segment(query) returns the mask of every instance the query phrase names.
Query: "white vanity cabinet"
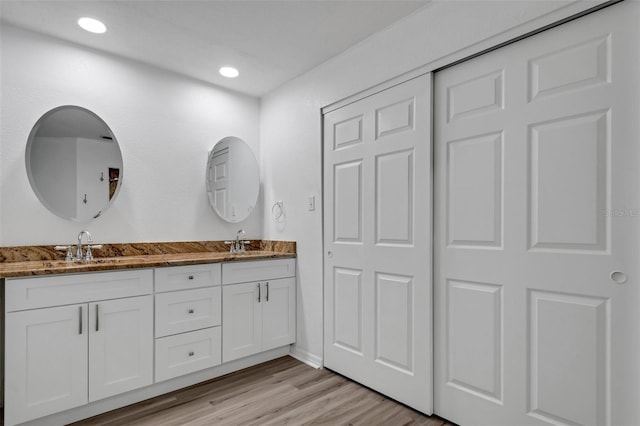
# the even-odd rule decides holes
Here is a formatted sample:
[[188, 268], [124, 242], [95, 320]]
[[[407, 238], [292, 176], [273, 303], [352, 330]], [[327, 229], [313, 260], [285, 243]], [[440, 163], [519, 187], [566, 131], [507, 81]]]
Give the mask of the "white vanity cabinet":
[[[288, 354], [287, 346], [295, 341], [295, 258], [204, 264], [14, 278], [4, 279], [5, 377], [4, 426], [12, 426], [33, 420], [38, 424], [61, 425], [171, 391]], [[239, 358], [244, 358], [226, 366], [221, 363]]]
[[155, 351], [156, 355], [155, 372], [155, 380], [158, 382], [219, 365], [221, 361], [221, 264], [204, 264], [161, 268], [155, 269]]
[[224, 263], [222, 271], [223, 326], [222, 361], [226, 362], [260, 352], [294, 343], [296, 335], [295, 317], [296, 313], [296, 296], [295, 259], [279, 259], [259, 261]]
[[151, 270], [130, 270], [126, 271], [9, 279], [5, 281], [5, 364], [11, 368], [5, 368], [5, 425], [9, 426], [152, 384], [153, 373], [153, 278]]

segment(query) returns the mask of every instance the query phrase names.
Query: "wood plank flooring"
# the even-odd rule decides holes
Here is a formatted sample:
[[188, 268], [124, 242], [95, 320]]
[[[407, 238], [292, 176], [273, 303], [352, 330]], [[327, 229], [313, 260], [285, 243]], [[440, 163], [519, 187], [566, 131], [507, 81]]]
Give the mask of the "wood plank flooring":
[[144, 426], [275, 425], [298, 425], [313, 424], [336, 425], [407, 425], [452, 426], [441, 418], [426, 416], [328, 370], [317, 370], [287, 356], [209, 381], [78, 422], [72, 426], [110, 426], [129, 425]]

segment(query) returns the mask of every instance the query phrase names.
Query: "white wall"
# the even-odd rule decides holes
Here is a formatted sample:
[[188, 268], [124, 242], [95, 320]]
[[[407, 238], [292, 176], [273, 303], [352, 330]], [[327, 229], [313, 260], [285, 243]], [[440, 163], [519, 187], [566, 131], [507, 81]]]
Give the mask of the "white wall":
[[[321, 108], [399, 75], [421, 67], [427, 72], [571, 15], [601, 2], [573, 1], [518, 1], [512, 0], [478, 1], [438, 1], [367, 39], [349, 50], [272, 92], [262, 100], [261, 121], [261, 139], [262, 177], [265, 190], [265, 238], [294, 240], [298, 241], [298, 341], [294, 349], [300, 356], [316, 362], [320, 361], [322, 354], [322, 320], [323, 280], [322, 217], [321, 203], [313, 213], [307, 210], [308, 195], [321, 194], [322, 178]], [[269, 215], [272, 205], [278, 200], [284, 200], [287, 220], [284, 229]]]
[[[97, 242], [171, 241], [228, 239], [234, 236], [239, 224], [231, 225], [219, 219], [208, 204], [205, 176], [208, 152], [220, 138], [232, 135], [246, 140], [259, 160], [259, 100], [151, 67], [3, 24], [0, 33], [1, 69], [0, 146], [0, 246], [72, 243], [81, 229], [88, 228]], [[60, 105], [78, 105], [92, 110], [108, 124], [120, 144], [124, 161], [122, 189], [112, 206], [100, 217], [85, 225], [57, 218], [41, 205], [30, 187], [25, 168], [25, 146], [32, 126], [47, 111]], [[262, 237], [262, 210], [261, 205], [243, 225], [249, 239]]]

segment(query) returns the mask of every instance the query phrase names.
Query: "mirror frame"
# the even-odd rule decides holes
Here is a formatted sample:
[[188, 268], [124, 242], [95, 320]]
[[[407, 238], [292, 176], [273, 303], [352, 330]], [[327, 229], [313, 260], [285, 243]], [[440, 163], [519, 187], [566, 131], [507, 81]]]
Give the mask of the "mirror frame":
[[[25, 163], [27, 176], [31, 187], [39, 202], [49, 211], [58, 217], [80, 223], [86, 223], [101, 216], [114, 202], [117, 198], [121, 190], [124, 173], [124, 161], [120, 145], [113, 132], [106, 122], [94, 112], [86, 108], [75, 105], [62, 105], [49, 110], [40, 117], [33, 126], [28, 137], [25, 152]], [[121, 161], [121, 166], [119, 170], [115, 191], [107, 204], [98, 211], [96, 215], [89, 218], [83, 219], [76, 217], [70, 217], [57, 211], [50, 205], [37, 187], [31, 166], [31, 153], [34, 140], [40, 128], [49, 117], [58, 111], [67, 109], [73, 109], [80, 110], [100, 122], [108, 132], [111, 139], [118, 149]], [[108, 175], [105, 179], [109, 179]]]

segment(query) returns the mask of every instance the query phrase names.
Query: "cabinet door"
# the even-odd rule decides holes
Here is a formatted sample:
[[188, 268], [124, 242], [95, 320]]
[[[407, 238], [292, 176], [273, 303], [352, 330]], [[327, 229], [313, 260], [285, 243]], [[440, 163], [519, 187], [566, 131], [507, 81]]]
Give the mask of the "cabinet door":
[[257, 353], [262, 350], [262, 329], [261, 300], [263, 296], [260, 283], [255, 282], [223, 286], [223, 363]]
[[6, 315], [5, 355], [6, 367], [5, 416], [5, 425], [12, 425], [82, 405], [87, 402], [87, 305], [83, 304], [10, 313]]
[[94, 401], [152, 384], [153, 378], [153, 296], [141, 296], [137, 297], [98, 302], [89, 304], [89, 367], [89, 400]]
[[296, 290], [295, 286], [296, 282], [295, 278], [287, 278], [268, 281], [263, 283], [262, 316], [263, 323], [262, 328], [263, 341], [262, 350], [264, 351], [293, 343], [296, 337], [295, 319], [296, 313]]

